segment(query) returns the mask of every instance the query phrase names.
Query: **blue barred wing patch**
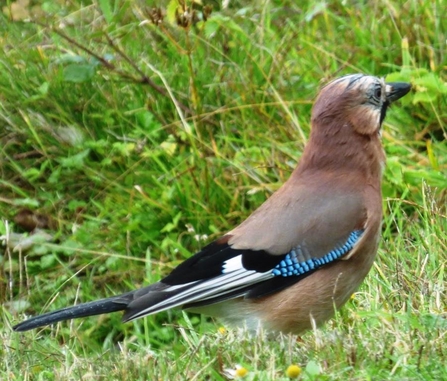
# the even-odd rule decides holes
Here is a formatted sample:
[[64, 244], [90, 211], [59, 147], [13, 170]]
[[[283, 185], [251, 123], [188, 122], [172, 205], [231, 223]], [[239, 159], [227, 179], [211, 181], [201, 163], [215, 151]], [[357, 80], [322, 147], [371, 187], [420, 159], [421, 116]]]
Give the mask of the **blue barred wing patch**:
[[348, 238], [344, 244], [338, 246], [321, 258], [313, 258], [303, 261], [299, 259], [303, 257], [302, 249], [299, 247], [295, 248], [271, 271], [274, 276], [290, 277], [288, 276], [299, 276], [338, 259], [351, 250], [355, 244], [360, 238], [364, 231], [362, 230], [356, 230], [351, 232]]

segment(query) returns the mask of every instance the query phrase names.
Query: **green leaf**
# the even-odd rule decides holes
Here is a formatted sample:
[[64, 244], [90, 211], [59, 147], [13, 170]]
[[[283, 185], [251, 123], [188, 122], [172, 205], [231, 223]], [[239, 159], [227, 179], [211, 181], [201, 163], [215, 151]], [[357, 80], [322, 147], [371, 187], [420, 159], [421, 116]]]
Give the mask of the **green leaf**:
[[444, 173], [433, 170], [405, 170], [403, 176], [405, 182], [412, 184], [419, 187], [424, 180], [428, 185], [442, 189], [447, 189], [447, 177]]
[[46, 1], [42, 3], [41, 8], [43, 11], [49, 14], [56, 14], [59, 12], [60, 12], [62, 5], [58, 3], [60, 2], [54, 1]]
[[38, 90], [40, 94], [45, 95], [48, 93], [49, 87], [49, 82], [45, 82], [40, 86], [39, 86]]
[[422, 103], [429, 103], [435, 101], [437, 97], [437, 95], [430, 92], [425, 91], [423, 92], [418, 92], [414, 95], [413, 100], [412, 99], [413, 104]]
[[161, 233], [170, 232], [176, 228], [177, 228], [178, 224], [179, 221], [182, 215], [182, 214], [180, 211], [173, 219], [173, 221], [165, 225], [160, 231]]
[[413, 104], [420, 103], [418, 102], [424, 103], [433, 102], [438, 98], [440, 94], [447, 94], [447, 83], [443, 82], [437, 74], [433, 73], [427, 73], [427, 74], [413, 80], [413, 83], [416, 88], [417, 92], [413, 98]]
[[114, 142], [112, 146], [112, 152], [115, 153], [119, 154], [121, 156], [129, 156], [135, 149], [135, 143], [131, 142]]
[[442, 93], [443, 94], [447, 94], [447, 83], [443, 82], [439, 76], [437, 74], [433, 73], [429, 73], [425, 75], [415, 79], [414, 78], [413, 82], [415, 85], [420, 86], [426, 88], [430, 91], [436, 92], [436, 94]]
[[305, 21], [308, 22], [312, 21], [316, 16], [324, 12], [325, 12], [326, 9], [328, 5], [327, 5], [326, 1], [323, 1], [315, 3], [310, 3], [312, 4], [311, 8], [307, 11], [305, 18]]
[[91, 64], [72, 64], [65, 67], [63, 71], [63, 75], [64, 81], [69, 82], [80, 83], [85, 82], [89, 80], [94, 76], [95, 72], [95, 66]]
[[75, 155], [65, 158], [60, 159], [61, 166], [67, 168], [82, 168], [84, 165], [84, 159], [86, 158], [90, 151], [91, 150], [87, 149]]
[[64, 64], [69, 64], [74, 63], [79, 64], [83, 64], [88, 62], [87, 59], [82, 56], [77, 55], [73, 54], [64, 54], [54, 61], [54, 63], [59, 65]]
[[113, 14], [111, 6], [109, 0], [98, 0], [98, 3], [102, 13], [104, 17], [108, 24], [109, 24], [112, 22], [113, 18]]
[[395, 72], [387, 75], [386, 76], [386, 82], [409, 82], [410, 80], [410, 79], [409, 75], [404, 73], [399, 72]]
[[38, 178], [40, 177], [41, 173], [37, 168], [30, 168], [23, 172], [23, 176], [29, 180], [31, 182], [32, 182]]
[[170, 24], [175, 24], [176, 20], [177, 8], [178, 10], [179, 5], [179, 1], [177, 0], [171, 0], [167, 6], [166, 9], [166, 18]]
[[206, 37], [208, 38], [212, 38], [216, 33], [219, 29], [220, 25], [214, 18], [212, 18], [205, 23], [204, 28], [204, 32]]
[[56, 258], [55, 258], [54, 254], [48, 254], [50, 255], [45, 255], [41, 257], [40, 263], [41, 269], [47, 269], [53, 267], [53, 266], [56, 262]]
[[389, 157], [387, 160], [386, 166], [386, 170], [385, 174], [388, 181], [392, 183], [397, 185], [401, 185], [403, 181], [403, 172], [402, 174], [403, 169], [398, 157], [394, 156], [395, 157]]
[[313, 377], [318, 376], [322, 371], [321, 366], [316, 362], [311, 360], [311, 361], [308, 362], [305, 369], [305, 373], [310, 376]]
[[207, 24], [211, 21], [215, 22], [216, 25], [211, 28], [213, 28], [222, 27], [235, 32], [244, 36], [245, 36], [245, 33], [243, 29], [232, 18], [219, 14], [215, 14], [212, 19], [207, 22]]
[[76, 254], [77, 250], [75, 249], [83, 249], [83, 245], [80, 243], [72, 239], [68, 239], [62, 243], [64, 244], [59, 246], [57, 251], [65, 255], [66, 256], [70, 256]]
[[151, 127], [157, 126], [158, 128], [159, 124], [154, 119], [154, 115], [150, 112], [146, 110], [144, 110], [135, 113], [135, 117], [138, 123], [142, 128], [147, 129], [147, 130], [152, 129]]
[[39, 206], [39, 202], [37, 200], [33, 199], [26, 198], [24, 199], [14, 199], [13, 202], [14, 205], [19, 206], [37, 207]]
[[49, 184], [55, 184], [59, 182], [60, 180], [61, 173], [62, 171], [61, 167], [56, 167], [51, 173], [47, 180]]

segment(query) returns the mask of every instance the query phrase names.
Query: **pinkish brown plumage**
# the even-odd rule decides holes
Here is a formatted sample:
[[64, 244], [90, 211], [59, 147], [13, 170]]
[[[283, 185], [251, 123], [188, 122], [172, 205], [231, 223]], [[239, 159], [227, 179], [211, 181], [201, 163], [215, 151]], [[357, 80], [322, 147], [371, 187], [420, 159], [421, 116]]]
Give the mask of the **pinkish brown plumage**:
[[380, 139], [380, 130], [388, 105], [410, 91], [410, 85], [405, 83], [387, 83], [376, 77], [357, 74], [338, 78], [322, 89], [314, 105], [311, 122], [312, 126], [311, 135], [299, 164], [287, 182], [241, 224], [184, 262], [158, 283], [122, 295], [78, 305], [31, 318], [13, 327], [17, 331], [24, 331], [64, 320], [124, 310], [123, 320], [127, 321], [175, 307], [179, 307], [221, 317], [233, 323], [255, 328], [261, 325], [270, 331], [299, 333], [311, 327], [313, 323], [320, 324], [334, 315], [334, 308], [340, 308], [358, 287], [370, 270], [378, 248], [382, 215], [381, 202], [381, 179], [385, 158]]

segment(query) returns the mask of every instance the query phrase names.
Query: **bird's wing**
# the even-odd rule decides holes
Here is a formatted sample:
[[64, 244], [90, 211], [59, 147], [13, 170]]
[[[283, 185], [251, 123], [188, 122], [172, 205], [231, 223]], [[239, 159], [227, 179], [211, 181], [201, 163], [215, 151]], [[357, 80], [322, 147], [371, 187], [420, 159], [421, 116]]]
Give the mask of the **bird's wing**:
[[158, 284], [163, 286], [156, 292], [138, 292], [133, 295], [133, 301], [127, 305], [124, 321], [130, 320], [177, 306], [192, 307], [201, 306], [236, 297], [255, 298], [276, 292], [308, 276], [323, 266], [353, 254], [361, 241], [367, 226], [367, 212], [362, 193], [349, 188], [336, 190], [320, 182], [319, 186], [293, 184], [289, 182], [269, 199], [243, 223], [181, 264]]

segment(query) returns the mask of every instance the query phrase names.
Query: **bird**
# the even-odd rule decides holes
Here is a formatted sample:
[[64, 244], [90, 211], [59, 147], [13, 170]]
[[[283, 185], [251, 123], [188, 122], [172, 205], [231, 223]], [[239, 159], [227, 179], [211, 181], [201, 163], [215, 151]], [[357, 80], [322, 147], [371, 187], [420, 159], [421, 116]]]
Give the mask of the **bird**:
[[316, 98], [311, 112], [310, 135], [298, 164], [286, 182], [243, 222], [180, 264], [160, 281], [140, 289], [118, 295], [65, 308], [33, 317], [14, 326], [13, 331], [25, 331], [66, 320], [121, 311], [125, 322], [177, 307], [190, 311], [221, 318], [229, 324], [256, 330], [260, 327], [268, 332], [298, 334], [326, 322], [356, 291], [372, 267], [379, 245], [382, 220], [381, 180], [386, 158], [381, 142], [381, 128], [389, 106], [410, 91], [411, 84], [403, 82], [385, 82], [384, 78], [363, 74], [351, 74], [337, 78], [323, 87]]

